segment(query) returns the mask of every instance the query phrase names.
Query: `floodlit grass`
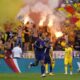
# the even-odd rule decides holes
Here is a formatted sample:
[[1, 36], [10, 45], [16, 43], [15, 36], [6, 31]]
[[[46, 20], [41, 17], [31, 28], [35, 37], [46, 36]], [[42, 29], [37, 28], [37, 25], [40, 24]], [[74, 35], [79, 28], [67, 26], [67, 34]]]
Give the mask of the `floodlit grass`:
[[60, 74], [55, 74], [54, 76], [50, 76], [48, 75], [44, 78], [41, 77], [39, 73], [26, 73], [16, 74], [10, 73], [12, 74], [8, 73], [10, 74], [3, 73], [5, 74], [0, 74], [0, 80], [80, 80], [80, 74], [75, 74], [71, 75], [67, 74], [69, 75], [62, 74], [58, 73]]

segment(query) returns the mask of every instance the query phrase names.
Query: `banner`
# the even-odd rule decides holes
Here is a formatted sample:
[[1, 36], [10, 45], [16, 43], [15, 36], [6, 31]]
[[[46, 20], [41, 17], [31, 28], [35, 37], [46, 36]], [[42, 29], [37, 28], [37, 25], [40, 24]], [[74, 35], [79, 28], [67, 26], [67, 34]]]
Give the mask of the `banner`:
[[[53, 51], [53, 58], [58, 59], [63, 59], [65, 54], [65, 52], [63, 51]], [[26, 54], [25, 52], [23, 57], [26, 58], [30, 59], [35, 58], [34, 52], [28, 51]], [[73, 51], [72, 56], [75, 57], [79, 57], [80, 55], [80, 51]]]

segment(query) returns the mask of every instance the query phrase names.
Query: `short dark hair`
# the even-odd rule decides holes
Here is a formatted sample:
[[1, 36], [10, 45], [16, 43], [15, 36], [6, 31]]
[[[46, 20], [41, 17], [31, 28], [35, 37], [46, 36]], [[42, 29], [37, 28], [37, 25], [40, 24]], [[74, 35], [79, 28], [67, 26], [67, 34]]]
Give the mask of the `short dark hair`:
[[42, 33], [40, 33], [39, 32], [38, 37], [41, 37], [42, 35]]

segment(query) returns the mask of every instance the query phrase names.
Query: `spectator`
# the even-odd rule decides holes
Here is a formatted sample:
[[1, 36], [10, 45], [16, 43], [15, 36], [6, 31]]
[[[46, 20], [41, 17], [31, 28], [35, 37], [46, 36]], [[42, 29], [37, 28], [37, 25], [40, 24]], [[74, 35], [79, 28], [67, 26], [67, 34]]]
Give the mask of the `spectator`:
[[20, 44], [21, 48], [23, 48], [22, 41], [22, 35], [23, 29], [20, 25], [17, 29], [18, 34], [17, 32], [17, 38], [16, 45], [19, 44]]
[[18, 45], [12, 49], [12, 52], [13, 58], [21, 58], [22, 56], [22, 50], [20, 46], [20, 44], [16, 44]]
[[0, 58], [4, 58], [4, 50], [3, 45], [1, 39], [0, 41]]
[[7, 43], [6, 41], [5, 48], [4, 52], [5, 50], [5, 57], [6, 59], [11, 58], [12, 54], [11, 42], [9, 40]]
[[29, 50], [29, 45], [30, 37], [29, 24], [31, 23], [27, 22], [27, 24], [24, 29], [24, 37], [25, 41], [24, 48], [25, 52], [27, 50]]

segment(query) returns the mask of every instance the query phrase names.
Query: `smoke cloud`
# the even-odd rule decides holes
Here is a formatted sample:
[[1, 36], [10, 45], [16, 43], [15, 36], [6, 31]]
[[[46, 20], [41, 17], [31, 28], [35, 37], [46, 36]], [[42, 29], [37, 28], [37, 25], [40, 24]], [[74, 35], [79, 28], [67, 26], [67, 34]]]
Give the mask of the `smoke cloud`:
[[61, 6], [62, 4], [63, 6], [63, 1], [65, 0], [23, 0], [25, 5], [24, 6], [17, 15], [17, 19], [19, 19], [19, 20], [24, 22], [26, 15], [31, 19], [28, 20], [30, 20], [37, 24], [38, 25], [45, 25], [44, 22], [48, 22], [46, 24], [50, 27], [54, 28], [52, 29], [56, 31], [59, 30], [60, 30], [60, 28], [61, 22], [65, 20], [65, 16], [64, 13], [60, 12], [56, 10], [55, 9]]

